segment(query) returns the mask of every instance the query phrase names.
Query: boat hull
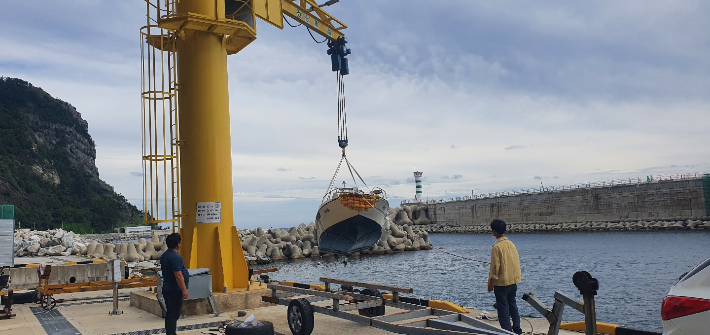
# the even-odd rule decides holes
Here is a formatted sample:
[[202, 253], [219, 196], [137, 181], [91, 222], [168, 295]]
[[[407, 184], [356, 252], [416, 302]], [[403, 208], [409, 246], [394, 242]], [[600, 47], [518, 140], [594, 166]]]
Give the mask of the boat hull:
[[328, 254], [345, 255], [369, 249], [377, 243], [381, 236], [388, 208], [388, 202], [381, 198], [374, 207], [366, 211], [349, 209], [341, 204], [337, 199], [322, 205], [316, 219], [316, 229], [320, 254]]

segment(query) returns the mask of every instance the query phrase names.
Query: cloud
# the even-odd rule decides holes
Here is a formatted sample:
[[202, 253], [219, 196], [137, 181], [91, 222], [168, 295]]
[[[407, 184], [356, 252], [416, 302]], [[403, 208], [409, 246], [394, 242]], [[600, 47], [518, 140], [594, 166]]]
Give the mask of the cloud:
[[[710, 148], [696, 144], [710, 142], [706, 127], [710, 102], [706, 88], [710, 86], [710, 45], [707, 41], [709, 3], [646, 1], [642, 12], [631, 1], [523, 3], [512, 9], [508, 3], [453, 0], [433, 6], [409, 6], [405, 0], [375, 1], [340, 2], [328, 10], [348, 25], [351, 73], [346, 79], [349, 145], [346, 156], [370, 185], [384, 187], [391, 199], [410, 199], [415, 194], [411, 168], [416, 165], [429, 176], [447, 176], [425, 181], [425, 197], [433, 199], [540, 186], [538, 178], [529, 178], [529, 170], [538, 173], [535, 177], [556, 176], [555, 183], [566, 184], [653, 175], [710, 171]], [[231, 135], [235, 204], [241, 227], [311, 221], [342, 155], [335, 138], [335, 82], [323, 44], [314, 44], [304, 28], [280, 30], [261, 23], [257, 40], [239, 53], [228, 57]], [[22, 78], [75, 106], [89, 124], [89, 131], [97, 144], [97, 165], [103, 179], [137, 205], [142, 201], [142, 184], [130, 171], [142, 170], [141, 83], [140, 49], [136, 42], [138, 29], [145, 24], [145, 5], [138, 2], [42, 3], [15, 1], [3, 5], [4, 20], [0, 21], [0, 75]], [[98, 26], [81, 18], [111, 11]], [[24, 19], [40, 12], [55, 13], [31, 24]], [[334, 184], [352, 180], [343, 165]], [[453, 176], [450, 171], [466, 171], [466, 178]]]
[[287, 197], [279, 195], [264, 195], [263, 198], [270, 199], [289, 199], [292, 197]]
[[537, 180], [541, 180], [544, 179], [540, 176], [537, 175], [533, 177], [535, 178], [533, 179]]
[[139, 177], [143, 177], [143, 173], [141, 172], [130, 172], [129, 174], [132, 176]]
[[458, 174], [454, 174], [454, 175], [450, 177], [447, 175], [442, 176], [441, 179], [447, 180], [451, 179], [455, 180], [462, 179], [463, 177], [462, 175]]

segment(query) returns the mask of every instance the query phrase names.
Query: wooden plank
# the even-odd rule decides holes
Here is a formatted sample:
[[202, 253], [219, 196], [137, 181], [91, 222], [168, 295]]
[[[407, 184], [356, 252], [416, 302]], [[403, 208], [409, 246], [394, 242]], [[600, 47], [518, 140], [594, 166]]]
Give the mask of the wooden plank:
[[[96, 281], [92, 282], [85, 282], [61, 284], [43, 285], [37, 287], [37, 291], [38, 291], [45, 295], [50, 295], [64, 293], [86, 292], [90, 291], [109, 290], [113, 288], [112, 283], [107, 281]], [[137, 278], [125, 279], [118, 283], [119, 289], [154, 286], [157, 285], [157, 277], [147, 277], [143, 278]]]
[[284, 291], [297, 293], [309, 295], [315, 295], [332, 299], [345, 300], [345, 296], [342, 294], [327, 292], [316, 290], [295, 287], [279, 285], [275, 284], [268, 284], [267, 288], [274, 289]]
[[274, 272], [278, 271], [278, 268], [270, 268], [268, 269], [257, 270], [253, 271], [253, 273], [254, 275], [258, 274]]
[[391, 286], [365, 283], [328, 278], [322, 278], [318, 279], [323, 282], [350, 286], [359, 287], [363, 287], [367, 288], [383, 290], [395, 292], [408, 293], [413, 293], [413, 288], [406, 288]]

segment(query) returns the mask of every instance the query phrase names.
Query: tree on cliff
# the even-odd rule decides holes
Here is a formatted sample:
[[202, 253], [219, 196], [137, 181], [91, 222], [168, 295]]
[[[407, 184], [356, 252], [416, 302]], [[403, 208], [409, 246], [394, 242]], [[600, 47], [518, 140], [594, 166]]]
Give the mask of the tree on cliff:
[[95, 164], [96, 153], [95, 144], [88, 132], [88, 124], [70, 104], [54, 98], [42, 90], [21, 79], [0, 77], [0, 204], [16, 205], [16, 219], [28, 225], [35, 224], [37, 229], [50, 229], [64, 225], [82, 233], [110, 231], [113, 227], [142, 223], [142, 213], [101, 179]]

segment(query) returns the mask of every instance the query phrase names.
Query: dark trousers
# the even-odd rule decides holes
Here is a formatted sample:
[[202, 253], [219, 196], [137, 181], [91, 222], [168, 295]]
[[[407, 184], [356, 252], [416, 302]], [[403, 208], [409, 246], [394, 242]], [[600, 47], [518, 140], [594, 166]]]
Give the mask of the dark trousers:
[[176, 335], [177, 321], [181, 315], [181, 311], [183, 302], [182, 293], [181, 291], [162, 291], [166, 306], [165, 325], [166, 335]]
[[[494, 286], [494, 293], [496, 298], [498, 317], [501, 328], [505, 330], [512, 331], [517, 334], [521, 334], [522, 330], [520, 326], [520, 318], [516, 302], [517, 284], [506, 286]], [[512, 328], [511, 325], [511, 317], [512, 319]]]

